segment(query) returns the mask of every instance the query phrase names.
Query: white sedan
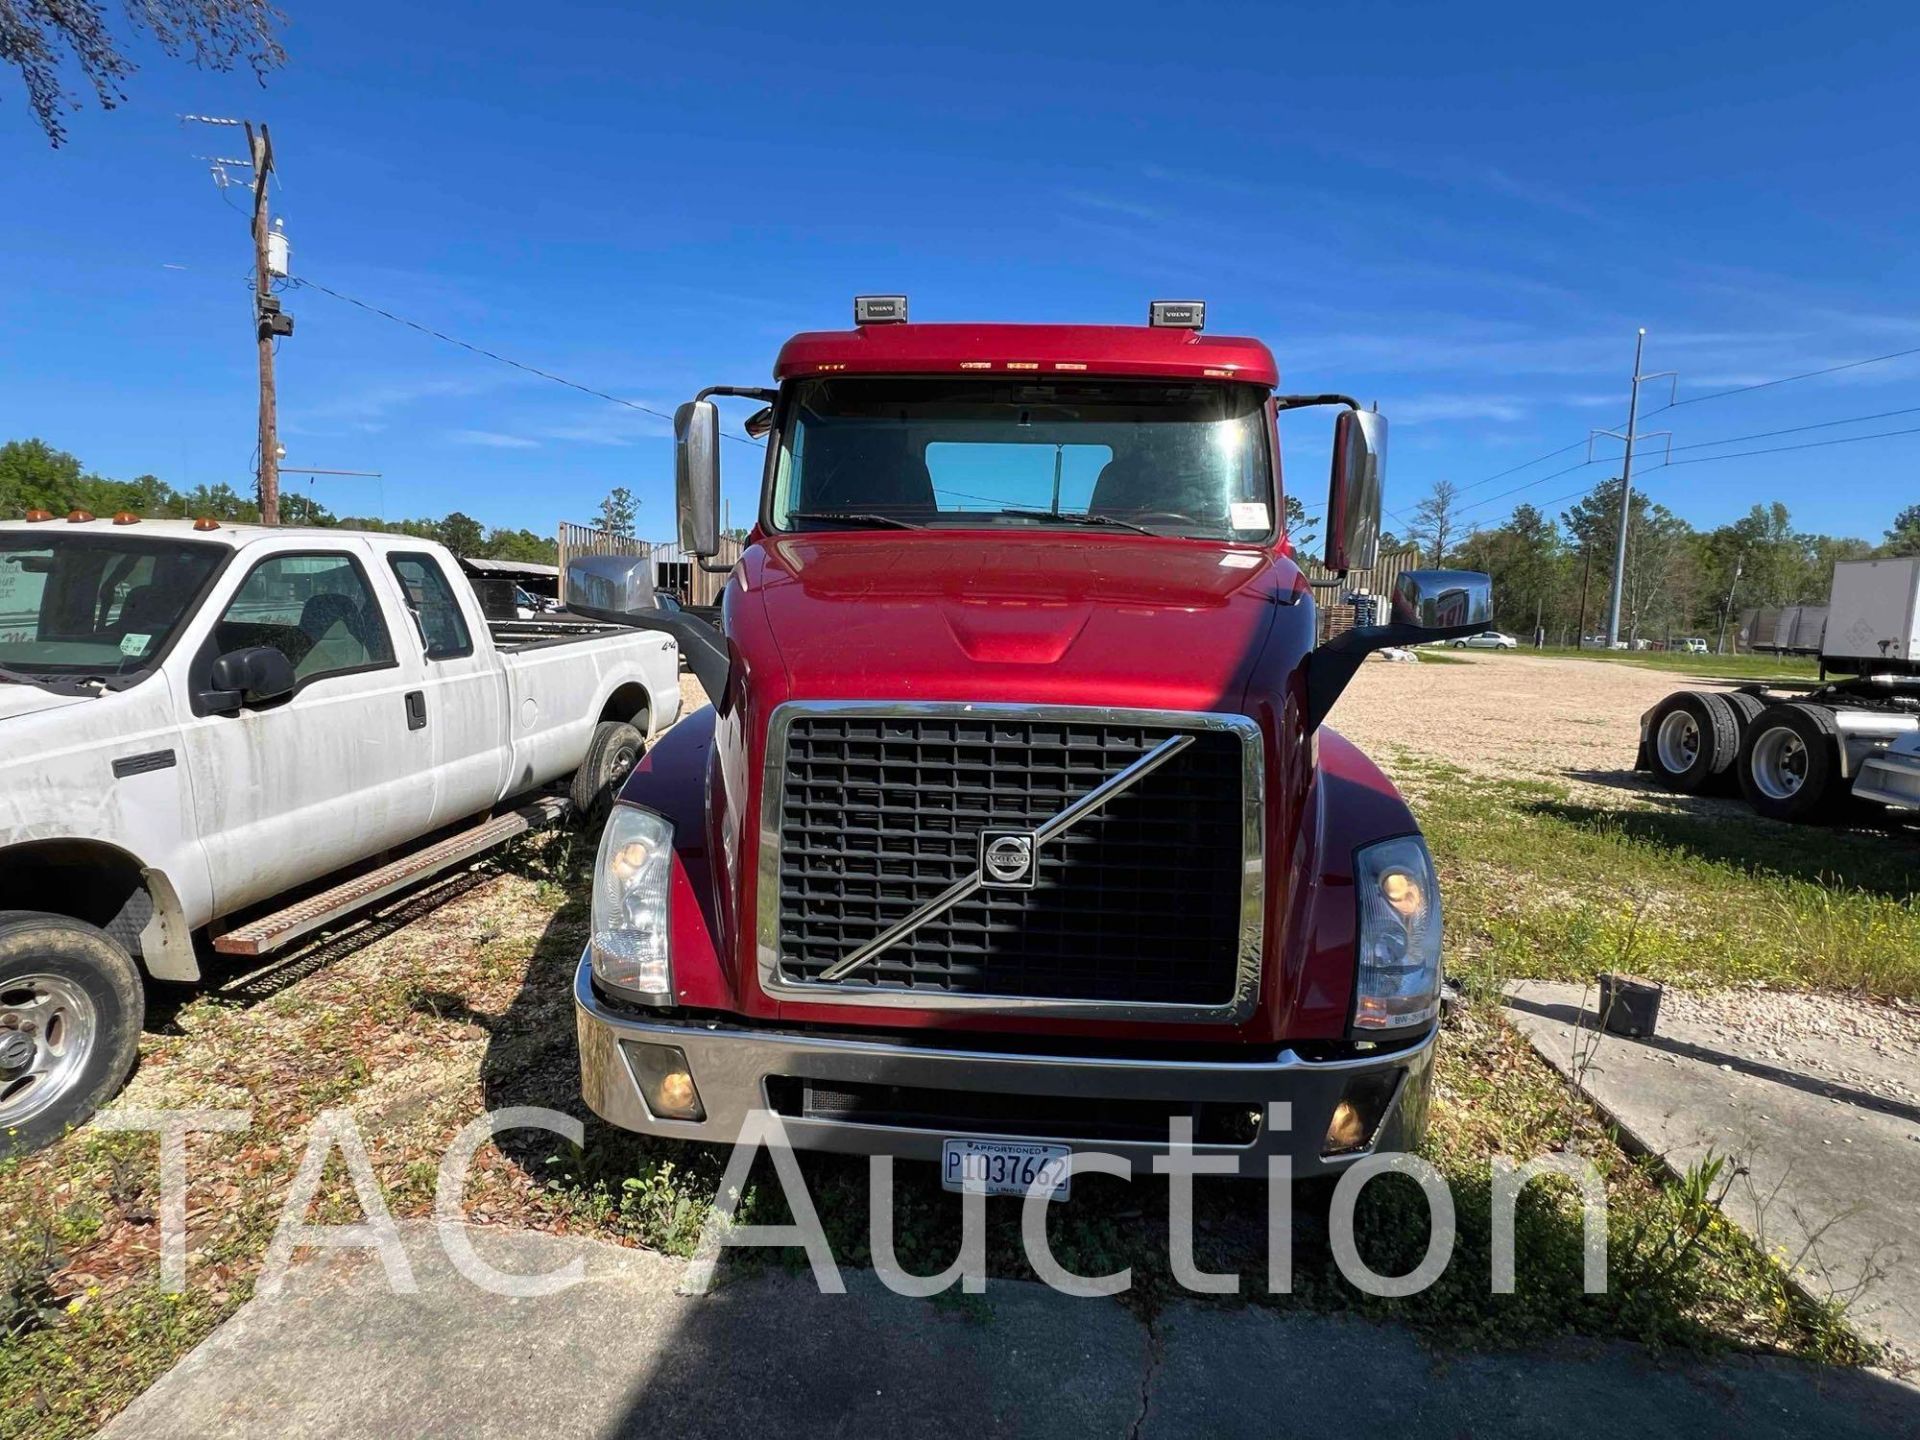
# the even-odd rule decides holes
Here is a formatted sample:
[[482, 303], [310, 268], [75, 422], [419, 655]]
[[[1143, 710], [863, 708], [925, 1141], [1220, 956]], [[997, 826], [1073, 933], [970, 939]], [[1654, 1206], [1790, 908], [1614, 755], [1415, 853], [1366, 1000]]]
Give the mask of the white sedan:
[[1488, 631], [1449, 642], [1453, 648], [1500, 649], [1517, 649], [1518, 643], [1516, 637], [1497, 631]]

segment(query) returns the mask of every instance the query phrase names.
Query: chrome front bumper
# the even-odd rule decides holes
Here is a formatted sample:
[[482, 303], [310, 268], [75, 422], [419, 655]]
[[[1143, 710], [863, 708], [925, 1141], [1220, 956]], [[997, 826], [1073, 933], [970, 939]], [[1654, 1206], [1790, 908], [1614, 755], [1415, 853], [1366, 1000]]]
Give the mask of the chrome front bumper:
[[[1249, 1144], [1195, 1143], [1195, 1154], [1232, 1156], [1244, 1177], [1265, 1177], [1268, 1156], [1291, 1155], [1296, 1178], [1336, 1173], [1366, 1154], [1413, 1148], [1424, 1133], [1437, 1026], [1411, 1047], [1327, 1061], [1307, 1060], [1286, 1047], [1245, 1060], [1167, 1060], [963, 1050], [900, 1041], [650, 1018], [608, 1005], [597, 993], [584, 956], [576, 972], [575, 999], [584, 1099], [607, 1122], [636, 1132], [720, 1144], [735, 1142], [751, 1110], [776, 1108], [766, 1083], [770, 1077], [827, 1083], [902, 1086], [932, 1090], [1124, 1101], [1204, 1101], [1244, 1107], [1266, 1117], [1276, 1101], [1292, 1107], [1287, 1129], [1263, 1121]], [[782, 1114], [785, 1129], [795, 1148], [939, 1161], [944, 1138], [957, 1134], [1066, 1144], [1076, 1151], [1115, 1154], [1143, 1174], [1165, 1143], [1061, 1134], [996, 1136], [992, 1131], [862, 1123]], [[649, 1110], [622, 1042], [677, 1046], [684, 1054], [707, 1117], [700, 1122], [658, 1118]], [[1336, 1105], [1356, 1087], [1381, 1087], [1382, 1076], [1392, 1082], [1391, 1094], [1368, 1147], [1325, 1158], [1319, 1153]]]

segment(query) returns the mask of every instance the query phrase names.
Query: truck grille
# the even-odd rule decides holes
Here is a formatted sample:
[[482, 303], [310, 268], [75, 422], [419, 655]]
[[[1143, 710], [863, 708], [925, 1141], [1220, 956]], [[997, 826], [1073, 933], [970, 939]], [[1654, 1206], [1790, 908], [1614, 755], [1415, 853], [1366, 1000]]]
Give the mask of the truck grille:
[[[899, 714], [863, 710], [795, 715], [786, 726], [782, 789], [767, 802], [778, 807], [778, 869], [762, 873], [777, 884], [777, 963], [780, 980], [859, 995], [888, 990], [940, 995], [1219, 1007], [1243, 999], [1249, 860], [1245, 807], [1249, 742], [1240, 730], [1125, 719], [1094, 711], [1084, 719], [994, 713], [984, 707], [968, 714]], [[981, 829], [1033, 830], [1164, 742], [1181, 734], [1193, 742], [1038, 851], [1033, 889], [982, 888], [837, 980], [823, 983], [821, 973], [979, 869]]]

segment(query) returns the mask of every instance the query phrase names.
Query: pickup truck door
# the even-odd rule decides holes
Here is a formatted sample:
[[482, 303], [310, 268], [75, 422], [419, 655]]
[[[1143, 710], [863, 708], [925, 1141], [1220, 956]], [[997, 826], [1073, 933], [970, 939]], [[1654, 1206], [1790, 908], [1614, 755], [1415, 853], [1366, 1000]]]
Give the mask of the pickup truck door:
[[184, 718], [183, 735], [199, 835], [209, 863], [216, 915], [225, 915], [417, 837], [432, 825], [434, 783], [430, 729], [411, 724], [424, 683], [416, 646], [395, 647], [394, 631], [405, 615], [368, 573], [373, 554], [362, 544], [343, 542], [241, 555], [248, 564], [236, 583], [222, 588], [218, 617], [192, 664], [192, 690], [198, 692], [218, 655], [256, 644], [280, 649], [292, 663], [298, 684], [291, 696], [232, 714], [191, 714]]
[[509, 760], [505, 678], [471, 587], [460, 575], [449, 573], [443, 559], [429, 552], [393, 551], [386, 558], [411, 620], [410, 643], [418, 650], [424, 670], [423, 691], [425, 726], [431, 738], [435, 785], [432, 813], [434, 828], [486, 811], [502, 796]]

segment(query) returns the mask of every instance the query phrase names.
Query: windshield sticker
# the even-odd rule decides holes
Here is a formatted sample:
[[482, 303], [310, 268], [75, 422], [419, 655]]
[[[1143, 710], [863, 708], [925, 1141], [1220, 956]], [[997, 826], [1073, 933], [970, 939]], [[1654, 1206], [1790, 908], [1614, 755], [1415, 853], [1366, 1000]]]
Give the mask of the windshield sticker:
[[128, 633], [121, 639], [119, 650], [125, 656], [136, 658], [144, 656], [151, 642], [151, 635], [143, 633]]
[[1269, 509], [1265, 502], [1234, 502], [1230, 507], [1232, 527], [1237, 530], [1256, 530], [1263, 531], [1270, 528]]

